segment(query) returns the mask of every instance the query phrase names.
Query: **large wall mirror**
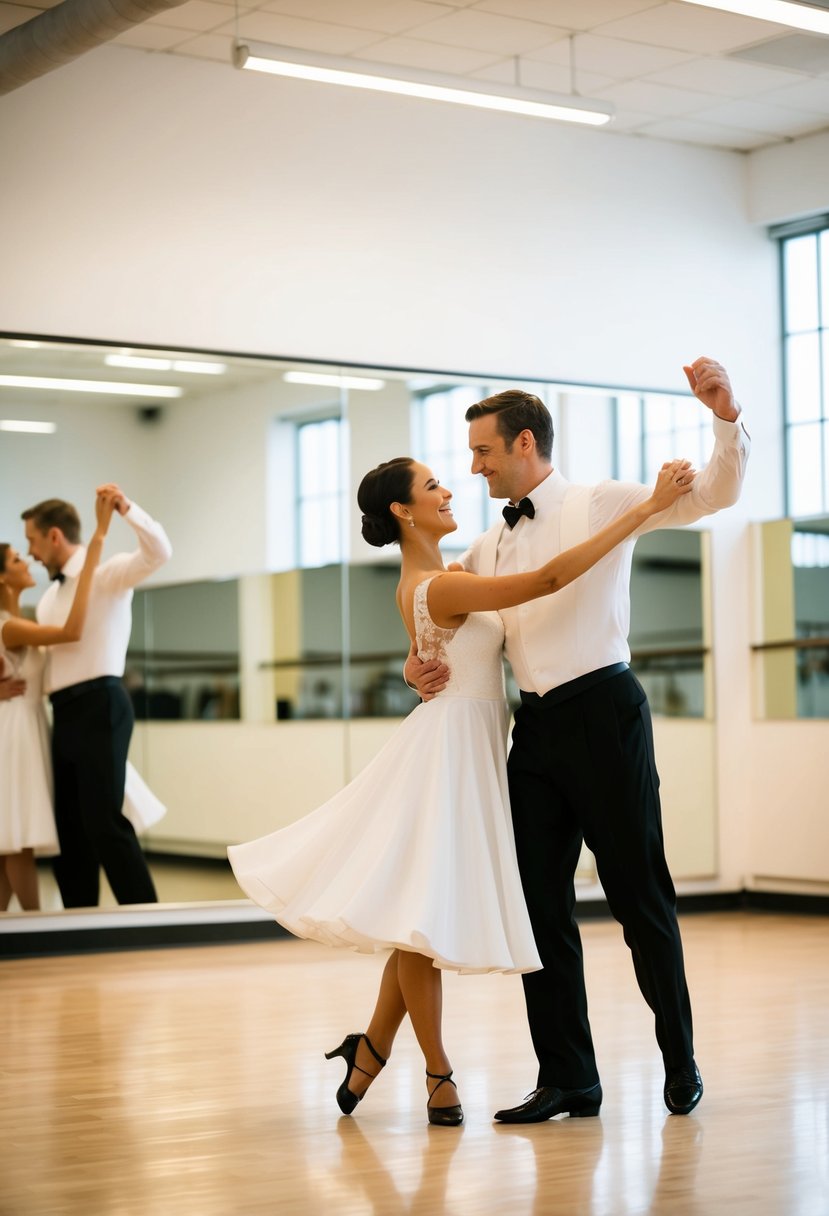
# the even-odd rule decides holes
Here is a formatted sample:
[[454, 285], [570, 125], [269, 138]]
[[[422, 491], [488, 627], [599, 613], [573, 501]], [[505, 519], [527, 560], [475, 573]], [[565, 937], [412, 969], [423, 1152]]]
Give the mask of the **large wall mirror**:
[[[455, 494], [458, 551], [494, 519], [499, 507], [470, 473], [464, 412], [468, 404], [517, 382], [545, 399], [556, 422], [555, 462], [572, 481], [648, 480], [663, 459], [681, 453], [703, 464], [711, 435], [707, 415], [692, 398], [649, 391], [395, 369], [384, 369], [10, 336], [0, 338], [0, 537], [22, 547], [21, 509], [55, 495], [75, 502], [88, 530], [96, 484], [112, 479], [165, 526], [175, 547], [172, 561], [136, 593], [125, 680], [137, 717], [130, 759], [168, 810], [143, 836], [164, 905], [242, 898], [224, 861], [226, 844], [270, 831], [306, 813], [356, 773], [415, 703], [400, 674], [408, 642], [394, 605], [396, 553], [370, 549], [361, 539], [354, 495], [362, 474], [382, 460], [408, 452], [430, 464]], [[695, 774], [710, 783], [710, 813], [703, 842], [680, 841], [680, 875], [711, 876], [716, 862], [706, 531], [689, 529], [654, 533], [637, 542], [632, 573], [632, 644], [635, 666], [664, 729], [693, 731]], [[666, 744], [662, 784], [682, 789], [688, 734]], [[106, 552], [133, 548], [133, 534], [116, 520]], [[43, 865], [43, 914], [59, 911], [59, 901]], [[38, 585], [24, 603], [30, 611], [46, 585], [43, 568], [34, 567]]]

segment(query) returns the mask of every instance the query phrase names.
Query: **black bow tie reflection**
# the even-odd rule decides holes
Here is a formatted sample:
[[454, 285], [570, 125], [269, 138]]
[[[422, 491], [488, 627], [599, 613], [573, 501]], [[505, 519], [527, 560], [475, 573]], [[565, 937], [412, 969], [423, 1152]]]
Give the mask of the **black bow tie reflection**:
[[516, 506], [508, 505], [503, 508], [503, 515], [509, 528], [513, 529], [522, 516], [526, 516], [531, 519], [535, 517], [535, 509], [531, 499], [524, 497]]

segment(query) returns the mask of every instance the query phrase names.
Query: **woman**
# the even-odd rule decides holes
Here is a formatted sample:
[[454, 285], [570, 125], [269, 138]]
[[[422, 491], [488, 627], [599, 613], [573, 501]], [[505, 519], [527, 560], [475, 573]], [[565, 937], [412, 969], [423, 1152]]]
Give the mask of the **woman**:
[[264, 838], [228, 849], [235, 875], [245, 892], [296, 935], [365, 952], [391, 948], [368, 1032], [350, 1035], [325, 1058], [344, 1057], [348, 1070], [336, 1096], [341, 1110], [350, 1114], [387, 1060], [399, 1025], [408, 1012], [425, 1060], [428, 1122], [444, 1126], [460, 1124], [464, 1118], [441, 1034], [441, 968], [465, 972], [538, 970], [540, 964], [522, 894], [509, 815], [505, 764], [507, 719], [502, 666], [503, 627], [497, 611], [555, 592], [586, 571], [647, 520], [690, 490], [694, 474], [682, 460], [663, 466], [653, 494], [596, 535], [530, 573], [488, 578], [444, 570], [438, 543], [457, 528], [449, 504], [452, 496], [423, 464], [400, 457], [375, 469], [364, 478], [358, 492], [364, 538], [373, 546], [400, 543], [403, 561], [396, 602], [408, 633], [422, 658], [444, 658], [452, 670], [448, 686], [434, 700], [418, 705], [372, 762], [344, 790], [304, 819]]
[[42, 686], [45, 655], [39, 648], [78, 641], [82, 633], [94, 571], [99, 562], [113, 510], [113, 496], [107, 492], [96, 495], [96, 530], [90, 541], [69, 616], [62, 627], [42, 626], [22, 616], [19, 601], [22, 592], [35, 585], [28, 562], [9, 544], [0, 544], [0, 657], [14, 677], [26, 681], [25, 693], [0, 705], [0, 860], [3, 872], [0, 882], [0, 910], [5, 910], [12, 893], [16, 895], [23, 910], [38, 910], [39, 900], [35, 853], [52, 854], [59, 852], [53, 810], [49, 731], [43, 703]]

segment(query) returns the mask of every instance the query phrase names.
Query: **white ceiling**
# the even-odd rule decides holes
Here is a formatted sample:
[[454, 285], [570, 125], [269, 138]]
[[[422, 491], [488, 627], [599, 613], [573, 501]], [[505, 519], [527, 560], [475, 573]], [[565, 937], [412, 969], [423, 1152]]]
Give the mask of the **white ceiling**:
[[[618, 110], [612, 129], [644, 136], [743, 151], [747, 151], [829, 128], [829, 37], [800, 33], [788, 27], [702, 8], [674, 0], [299, 0], [238, 0], [238, 33], [243, 38], [482, 80], [520, 83], [529, 88], [571, 92], [571, 35], [577, 92], [613, 101]], [[225, 62], [228, 70], [237, 21], [234, 0], [190, 0], [118, 36], [116, 43], [146, 53], [178, 55]], [[0, 31], [14, 27], [49, 6], [48, 0], [27, 4], [0, 0]], [[812, 0], [816, 7], [826, 7], [825, 0]]]

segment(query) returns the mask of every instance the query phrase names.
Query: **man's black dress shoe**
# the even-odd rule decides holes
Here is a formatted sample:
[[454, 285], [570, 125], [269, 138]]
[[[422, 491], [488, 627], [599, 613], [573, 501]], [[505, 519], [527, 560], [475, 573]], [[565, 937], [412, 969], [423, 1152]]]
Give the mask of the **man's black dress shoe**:
[[529, 1095], [521, 1105], [511, 1108], [497, 1111], [494, 1116], [496, 1120], [507, 1123], [532, 1123], [545, 1121], [556, 1115], [567, 1112], [571, 1117], [585, 1117], [598, 1116], [602, 1099], [602, 1089], [599, 1083], [587, 1089], [573, 1089], [565, 1090], [550, 1086], [539, 1087]]
[[690, 1065], [677, 1070], [673, 1070], [667, 1074], [663, 1093], [666, 1106], [672, 1114], [683, 1115], [689, 1114], [699, 1102], [703, 1094], [703, 1083], [696, 1063], [692, 1061]]

